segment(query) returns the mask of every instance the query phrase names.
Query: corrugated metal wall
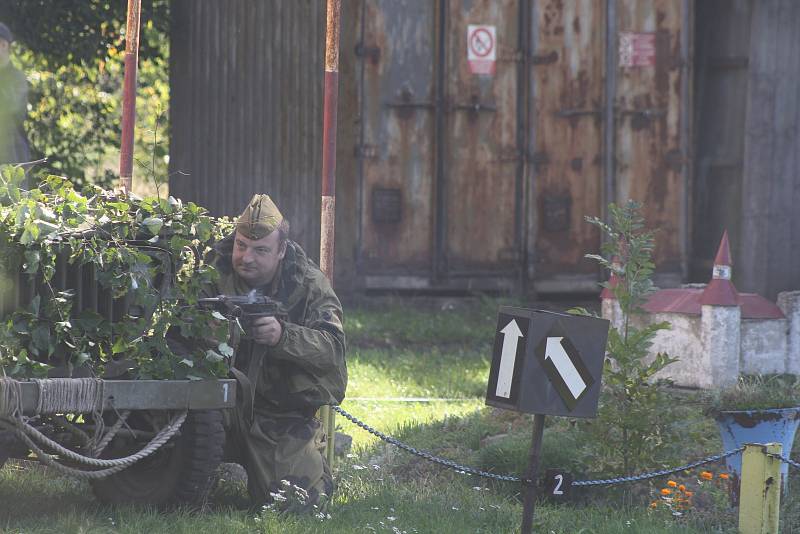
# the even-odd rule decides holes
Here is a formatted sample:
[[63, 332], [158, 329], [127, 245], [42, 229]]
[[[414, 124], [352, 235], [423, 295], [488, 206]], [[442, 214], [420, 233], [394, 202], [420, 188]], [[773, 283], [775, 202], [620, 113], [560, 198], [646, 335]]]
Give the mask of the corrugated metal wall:
[[773, 298], [779, 291], [800, 289], [800, 178], [800, 130], [800, 31], [800, 2], [794, 0], [753, 1], [750, 32], [749, 75], [742, 197], [742, 239], [737, 284], [740, 290], [755, 291]]
[[325, 2], [313, 0], [174, 0], [172, 10], [171, 53], [171, 129], [170, 193], [176, 196], [203, 205], [216, 215], [237, 215], [254, 192], [269, 193], [290, 220], [294, 236], [314, 258], [318, 257], [320, 196], [322, 88], [325, 16]]
[[696, 31], [695, 136], [692, 263], [689, 280], [696, 282], [708, 282], [722, 233], [727, 229], [734, 258], [739, 257], [741, 241], [740, 221], [741, 191], [743, 166], [748, 73], [749, 41], [752, 0], [706, 0], [697, 3]]

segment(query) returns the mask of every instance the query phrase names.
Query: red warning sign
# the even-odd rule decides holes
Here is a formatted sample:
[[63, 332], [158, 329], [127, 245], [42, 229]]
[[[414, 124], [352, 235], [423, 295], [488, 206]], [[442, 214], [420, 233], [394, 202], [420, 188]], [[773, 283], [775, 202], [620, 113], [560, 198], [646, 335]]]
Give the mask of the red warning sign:
[[496, 57], [496, 27], [493, 25], [468, 25], [467, 40], [467, 56], [470, 72], [477, 75], [494, 75], [495, 71]]
[[619, 65], [622, 67], [648, 67], [655, 66], [656, 62], [656, 33], [619, 32]]

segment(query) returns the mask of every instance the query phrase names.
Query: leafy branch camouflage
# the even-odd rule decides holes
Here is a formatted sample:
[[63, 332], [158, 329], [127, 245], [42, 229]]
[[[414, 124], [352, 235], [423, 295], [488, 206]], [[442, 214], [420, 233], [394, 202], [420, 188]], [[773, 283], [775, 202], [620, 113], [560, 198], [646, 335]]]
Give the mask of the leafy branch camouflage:
[[[117, 196], [96, 186], [81, 194], [65, 178], [49, 175], [38, 187], [27, 191], [21, 187], [24, 177], [22, 169], [5, 166], [0, 171], [0, 295], [5, 313], [0, 324], [0, 367], [9, 376], [44, 376], [52, 367], [66, 367], [69, 372], [82, 366], [88, 373], [101, 377], [110, 365], [126, 365], [135, 378], [200, 378], [226, 375], [225, 359], [233, 351], [227, 346], [228, 324], [213, 317], [213, 312], [185, 305], [195, 303], [201, 288], [217, 279], [216, 269], [202, 261], [213, 242], [231, 227], [229, 223], [210, 218], [202, 207], [174, 199], [141, 199], [130, 196]], [[90, 267], [99, 286], [127, 305], [126, 316], [112, 323], [107, 316], [87, 307], [78, 307], [75, 288], [58, 288], [56, 268], [59, 257], [64, 264]], [[214, 340], [213, 349], [175, 354], [167, 341], [167, 331], [176, 325], [179, 314], [181, 331]], [[17, 286], [33, 288], [30, 298], [11, 309]], [[131, 313], [134, 308], [145, 312]]]

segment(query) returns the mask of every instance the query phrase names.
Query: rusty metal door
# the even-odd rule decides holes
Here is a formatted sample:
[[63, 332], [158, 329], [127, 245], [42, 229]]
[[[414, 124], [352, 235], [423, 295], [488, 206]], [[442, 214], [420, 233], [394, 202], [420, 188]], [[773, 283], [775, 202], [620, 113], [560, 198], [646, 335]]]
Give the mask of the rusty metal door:
[[[521, 229], [518, 223], [522, 209], [522, 191], [520, 157], [518, 79], [520, 75], [519, 0], [471, 0], [447, 2], [447, 68], [445, 82], [448, 113], [445, 134], [445, 180], [442, 188], [444, 220], [442, 273], [449, 277], [475, 277], [471, 284], [480, 283], [482, 278], [488, 277], [496, 283], [517, 280], [521, 266]], [[486, 75], [469, 63], [469, 48], [476, 45], [470, 37], [480, 38], [480, 28], [486, 28], [484, 43], [478, 47], [493, 47], [494, 65], [490, 65], [491, 73]]]
[[[519, 0], [438, 0], [365, 0], [362, 16], [362, 37], [356, 51], [361, 60], [362, 82], [361, 106], [362, 140], [356, 152], [361, 161], [359, 266], [366, 288], [488, 287], [510, 287], [518, 284], [521, 272], [521, 252], [522, 170], [518, 134], [520, 123], [518, 81], [519, 74], [518, 31]], [[472, 74], [467, 63], [467, 26], [476, 24], [496, 27], [495, 60], [492, 73]]]
[[[359, 266], [367, 287], [427, 288], [509, 288], [528, 281], [540, 292], [594, 291], [603, 273], [583, 255], [600, 249], [600, 233], [583, 219], [585, 215], [605, 216], [607, 202], [643, 201], [648, 225], [658, 229], [655, 255], [658, 284], [674, 285], [685, 279], [688, 235], [687, 182], [691, 103], [689, 58], [692, 0], [438, 0], [364, 0], [362, 39], [358, 49], [362, 68], [362, 141], [357, 151], [362, 161]], [[470, 36], [482, 27], [482, 46], [490, 42], [494, 51], [490, 69], [476, 69]]]
[[654, 254], [656, 266], [656, 284], [664, 286], [675, 286], [687, 277], [688, 197], [687, 193], [691, 98], [690, 88], [691, 64], [689, 56], [693, 0], [641, 0], [626, 2], [610, 0], [615, 28], [617, 63], [613, 103], [615, 118], [614, 157], [616, 202], [623, 202], [629, 198], [643, 202], [647, 225], [658, 229]]
[[547, 0], [533, 3], [533, 54], [531, 63], [532, 137], [533, 196], [528, 216], [530, 261], [527, 272], [538, 291], [591, 291], [596, 289], [598, 273], [594, 263], [585, 259], [584, 254], [599, 250], [600, 236], [596, 228], [585, 222], [584, 215], [602, 216], [604, 193], [603, 138], [604, 132], [605, 82], [606, 0], [584, 0], [577, 2], [563, 2], [559, 0]]
[[362, 139], [356, 154], [361, 160], [361, 203], [358, 267], [368, 286], [427, 287], [433, 272], [434, 250], [434, 194], [435, 158], [434, 129], [435, 105], [434, 62], [436, 57], [434, 27], [435, 3], [425, 0], [367, 0], [362, 15], [362, 37], [356, 51], [361, 60]]

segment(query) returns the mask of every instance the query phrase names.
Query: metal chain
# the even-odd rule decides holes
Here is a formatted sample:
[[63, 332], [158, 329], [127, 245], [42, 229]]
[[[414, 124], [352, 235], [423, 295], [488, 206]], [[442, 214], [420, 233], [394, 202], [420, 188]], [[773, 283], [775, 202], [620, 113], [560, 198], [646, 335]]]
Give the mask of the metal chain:
[[[353, 423], [384, 441], [410, 453], [432, 462], [455, 470], [462, 473], [471, 474], [491, 479], [512, 482], [530, 482], [517, 476], [509, 475], [500, 475], [480, 470], [445, 459], [417, 449], [379, 431], [344, 410], [340, 406], [332, 405], [332, 409]], [[675, 468], [630, 476], [605, 479], [572, 481], [572, 486], [583, 486], [610, 485], [645, 480], [660, 477], [694, 468], [702, 465], [715, 462], [743, 451], [744, 446], [736, 449], [712, 456]], [[793, 465], [800, 469], [800, 464], [787, 460]]]
[[800, 463], [797, 462], [787, 457], [780, 455], [776, 455], [771, 454], [767, 455], [769, 456], [780, 459], [781, 460], [790, 466], [796, 469], [800, 469]]
[[500, 475], [480, 470], [459, 464], [455, 462], [436, 456], [424, 451], [417, 449], [381, 432], [367, 424], [361, 421], [338, 406], [332, 404], [331, 408], [338, 413], [358, 426], [382, 440], [410, 453], [432, 462], [457, 471], [463, 473], [471, 474], [491, 479], [512, 482], [522, 482], [523, 480], [519, 477], [511, 475]]
[[719, 454], [710, 456], [706, 458], [675, 468], [623, 477], [593, 480], [581, 480], [572, 482], [573, 486], [613, 485], [623, 483], [639, 481], [663, 476], [695, 468], [705, 464], [712, 463], [728, 457], [743, 451], [745, 447], [741, 447]]

